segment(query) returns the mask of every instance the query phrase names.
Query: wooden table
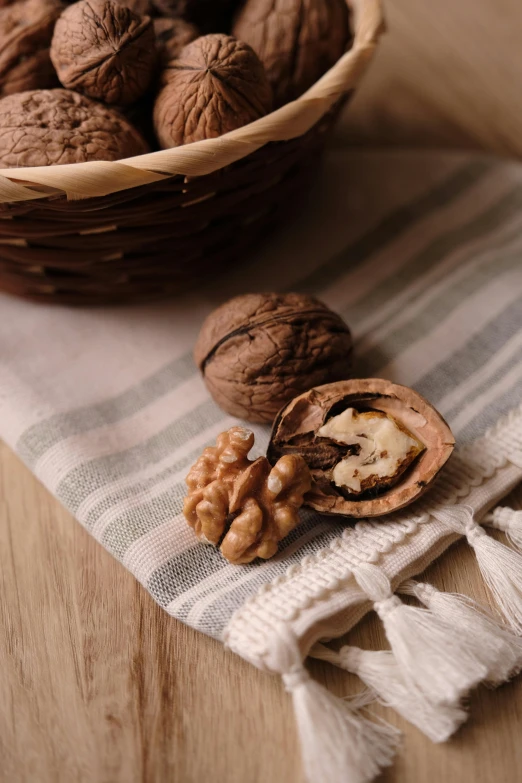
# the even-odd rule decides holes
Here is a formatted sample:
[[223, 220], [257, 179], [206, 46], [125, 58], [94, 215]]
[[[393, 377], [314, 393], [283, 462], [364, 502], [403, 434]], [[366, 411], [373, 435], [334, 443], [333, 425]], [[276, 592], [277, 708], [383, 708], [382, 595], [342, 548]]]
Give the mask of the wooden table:
[[[302, 779], [290, 702], [279, 680], [262, 674], [215, 642], [174, 621], [161, 610], [128, 572], [116, 562], [59, 506], [5, 447], [0, 447], [0, 783], [265, 783], [299, 783]], [[388, 8], [391, 33], [366, 84], [343, 121], [335, 140], [440, 143], [485, 147], [503, 153], [522, 155], [522, 54], [522, 7], [519, 0], [441, 0], [437, 4], [412, 0], [392, 0]], [[452, 742], [436, 747], [393, 712], [381, 712], [404, 731], [404, 752], [380, 780], [390, 783], [519, 783], [522, 779], [522, 677], [495, 691], [480, 689], [472, 698], [472, 718]], [[471, 553], [463, 543], [430, 569], [428, 576], [436, 585], [487, 599]], [[338, 694], [350, 694], [358, 685], [353, 677], [315, 662], [314, 675]], [[381, 628], [373, 616], [366, 619], [349, 638], [356, 643], [378, 647], [383, 641]]]

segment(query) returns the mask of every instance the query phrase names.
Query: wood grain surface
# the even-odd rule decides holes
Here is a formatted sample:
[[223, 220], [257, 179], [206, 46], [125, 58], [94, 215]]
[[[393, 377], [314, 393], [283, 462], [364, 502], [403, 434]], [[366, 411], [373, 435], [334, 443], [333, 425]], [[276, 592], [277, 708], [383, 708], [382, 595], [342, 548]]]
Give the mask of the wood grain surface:
[[[54, 501], [7, 448], [0, 446], [0, 783], [266, 783], [301, 783], [302, 777], [290, 701], [279, 680], [262, 674], [215, 642], [170, 619], [121, 565], [116, 562]], [[440, 143], [480, 147], [511, 155], [522, 155], [522, 53], [522, 5], [519, 0], [443, 0], [436, 3], [413, 0], [392, 0], [388, 5], [390, 32], [375, 67], [340, 126], [336, 142]], [[404, 746], [394, 767], [382, 775], [381, 783], [520, 783], [522, 779], [522, 677], [495, 691], [479, 689], [472, 699], [472, 718], [451, 742], [436, 747], [392, 711], [380, 710], [404, 731]], [[483, 584], [466, 544], [459, 544], [428, 571], [427, 578], [440, 587], [459, 590], [487, 602]], [[350, 694], [359, 687], [356, 678], [319, 663], [313, 663], [313, 674], [338, 694]], [[352, 642], [379, 648], [384, 641], [380, 623], [371, 615], [349, 636]]]

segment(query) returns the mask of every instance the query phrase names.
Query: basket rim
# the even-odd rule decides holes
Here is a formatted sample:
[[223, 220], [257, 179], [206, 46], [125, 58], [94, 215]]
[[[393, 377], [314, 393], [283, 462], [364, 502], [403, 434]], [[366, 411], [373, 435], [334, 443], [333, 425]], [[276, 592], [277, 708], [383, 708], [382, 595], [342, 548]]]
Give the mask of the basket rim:
[[219, 137], [115, 161], [94, 161], [38, 167], [0, 168], [0, 204], [17, 202], [65, 195], [70, 200], [102, 196], [155, 182], [177, 175], [193, 177], [209, 174], [243, 158], [270, 142], [286, 141], [303, 135], [324, 116], [341, 97], [355, 88], [372, 59], [381, 35], [386, 30], [381, 0], [346, 0], [354, 14], [354, 38], [352, 46], [313, 86], [297, 99], [253, 122]]

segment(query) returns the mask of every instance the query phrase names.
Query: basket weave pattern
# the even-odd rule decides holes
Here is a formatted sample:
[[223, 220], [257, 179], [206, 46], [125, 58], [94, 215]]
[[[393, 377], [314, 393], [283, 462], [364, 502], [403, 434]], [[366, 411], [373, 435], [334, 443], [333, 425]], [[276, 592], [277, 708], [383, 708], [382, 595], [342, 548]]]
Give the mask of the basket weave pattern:
[[0, 290], [40, 301], [94, 304], [99, 302], [140, 300], [169, 294], [211, 271], [215, 271], [239, 258], [285, 216], [287, 209], [304, 190], [326, 136], [347, 96], [353, 91], [370, 59], [383, 26], [379, 0], [354, 1], [355, 29], [354, 45], [323, 78], [298, 100], [253, 123], [221, 137], [116, 162], [96, 162], [49, 167], [5, 169], [0, 172]]

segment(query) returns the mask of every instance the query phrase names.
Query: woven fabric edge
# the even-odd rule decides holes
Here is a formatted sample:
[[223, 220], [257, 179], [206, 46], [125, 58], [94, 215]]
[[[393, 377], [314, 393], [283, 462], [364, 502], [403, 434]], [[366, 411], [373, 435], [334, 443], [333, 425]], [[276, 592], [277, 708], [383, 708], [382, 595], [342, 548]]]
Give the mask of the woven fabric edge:
[[263, 586], [234, 613], [222, 635], [226, 646], [262, 670], [270, 671], [271, 646], [278, 643], [277, 629], [283, 624], [290, 628], [298, 639], [303, 657], [316, 641], [341, 636], [355, 626], [373, 606], [357, 585], [351, 570], [361, 563], [377, 563], [394, 586], [421, 572], [460, 537], [432, 515], [441, 509], [464, 502], [473, 508], [478, 521], [522, 479], [522, 405], [504, 417], [483, 436], [456, 452], [445, 468], [436, 485], [425, 497], [406, 510], [393, 515], [386, 523], [366, 520], [349, 527], [326, 548], [314, 555], [303, 558], [300, 565], [291, 565], [286, 574]]

